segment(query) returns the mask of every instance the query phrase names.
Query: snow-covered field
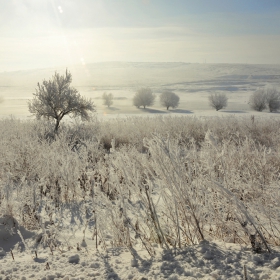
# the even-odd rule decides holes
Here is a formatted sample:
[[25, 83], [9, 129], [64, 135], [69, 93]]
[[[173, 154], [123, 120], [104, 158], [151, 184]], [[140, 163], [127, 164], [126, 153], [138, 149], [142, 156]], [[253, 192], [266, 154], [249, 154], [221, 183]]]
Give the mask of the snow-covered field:
[[[219, 65], [172, 63], [104, 63], [70, 69], [74, 79], [73, 84], [82, 94], [95, 100], [98, 117], [89, 123], [76, 123], [62, 125], [59, 137], [54, 139], [50, 133], [53, 128], [52, 124], [39, 121], [30, 121], [26, 101], [31, 98], [37, 82], [52, 75], [54, 69], [6, 73], [0, 73], [1, 96], [5, 99], [1, 107], [0, 135], [0, 279], [226, 279], [280, 279], [280, 198], [279, 181], [280, 159], [280, 132], [279, 113], [253, 112], [248, 105], [249, 95], [259, 87], [280, 87], [280, 66], [262, 65]], [[179, 108], [168, 112], [157, 103], [146, 110], [134, 108], [131, 103], [135, 90], [143, 86], [150, 86], [157, 95], [163, 89], [170, 89], [179, 95], [181, 99]], [[216, 112], [208, 106], [207, 96], [211, 92], [226, 92], [230, 103], [224, 111]], [[104, 91], [113, 93], [115, 98], [111, 109], [102, 105], [101, 95]], [[18, 118], [5, 118], [11, 114]]]
[[[132, 104], [132, 99], [137, 89], [141, 87], [150, 87], [157, 95], [166, 89], [174, 91], [180, 98], [180, 106], [175, 110], [171, 110], [169, 114], [208, 116], [210, 115], [251, 114], [251, 110], [248, 104], [249, 97], [257, 88], [280, 87], [280, 65], [216, 64], [161, 63], [113, 63], [98, 63], [74, 67], [68, 67], [73, 76], [73, 85], [79, 90], [82, 95], [93, 99], [97, 107], [97, 114], [104, 117], [131, 115], [141, 115], [157, 113], [166, 114], [166, 110], [160, 104], [158, 97], [154, 106], [145, 110], [135, 108]], [[65, 68], [58, 69], [45, 69], [0, 73], [0, 95], [6, 101], [0, 105], [1, 110], [0, 115], [5, 116], [12, 115], [23, 118], [28, 118], [29, 114], [26, 101], [31, 98], [38, 83], [50, 78], [56, 70], [63, 74]], [[222, 92], [227, 94], [229, 99], [228, 106], [223, 112], [216, 113], [208, 104], [208, 95], [213, 92]], [[111, 93], [115, 96], [114, 104], [108, 109], [102, 103], [101, 97], [104, 92]]]

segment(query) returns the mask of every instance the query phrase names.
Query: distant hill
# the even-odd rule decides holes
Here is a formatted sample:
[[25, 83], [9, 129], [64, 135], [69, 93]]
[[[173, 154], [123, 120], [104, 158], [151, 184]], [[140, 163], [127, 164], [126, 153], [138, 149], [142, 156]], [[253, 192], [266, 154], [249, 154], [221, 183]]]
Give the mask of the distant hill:
[[[195, 64], [175, 62], [157, 63], [159, 62], [103, 62], [67, 67], [73, 75], [73, 86], [111, 87], [127, 87], [150, 86], [159, 86], [163, 84], [182, 83], [202, 80], [229, 79], [260, 79], [280, 81], [280, 65], [263, 65], [241, 64]], [[61, 73], [65, 71], [66, 67], [57, 67], [59, 68], [38, 69], [21, 71], [7, 72], [0, 73], [0, 86], [22, 86], [35, 89], [37, 83], [49, 78], [57, 71]]]

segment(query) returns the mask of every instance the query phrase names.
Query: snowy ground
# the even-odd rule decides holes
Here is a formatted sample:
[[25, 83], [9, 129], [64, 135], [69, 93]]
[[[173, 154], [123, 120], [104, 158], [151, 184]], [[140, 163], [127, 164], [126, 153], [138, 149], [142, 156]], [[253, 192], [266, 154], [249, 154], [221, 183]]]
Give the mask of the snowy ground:
[[86, 244], [79, 251], [75, 248], [69, 251], [54, 251], [52, 255], [48, 249], [38, 249], [36, 258], [33, 248], [34, 240], [32, 238], [24, 240], [28, 248], [23, 251], [22, 244], [18, 243], [13, 250], [14, 261], [10, 252], [0, 254], [0, 279], [119, 279], [193, 279], [244, 279], [244, 269], [247, 274], [247, 279], [271, 279], [275, 280], [280, 279], [280, 255], [279, 248], [271, 254], [265, 253], [260, 254], [252, 253], [249, 249], [236, 244], [217, 243], [204, 241], [199, 244], [188, 247], [181, 250], [163, 250], [155, 244], [156, 257], [152, 258], [148, 257], [144, 250], [137, 247], [130, 251], [124, 248], [109, 249], [106, 251], [100, 248], [96, 251], [94, 242], [90, 239], [86, 239]]

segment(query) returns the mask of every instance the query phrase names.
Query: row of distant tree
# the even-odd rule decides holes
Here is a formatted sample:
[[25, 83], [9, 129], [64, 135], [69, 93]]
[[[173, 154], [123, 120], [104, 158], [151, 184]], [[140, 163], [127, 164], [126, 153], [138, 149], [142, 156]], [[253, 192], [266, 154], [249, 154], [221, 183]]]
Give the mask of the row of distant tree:
[[[268, 108], [270, 112], [274, 112], [280, 110], [280, 92], [275, 88], [269, 88], [265, 89], [260, 89], [256, 91], [250, 96], [249, 103], [251, 109], [258, 111], [262, 111]], [[138, 90], [133, 98], [133, 105], [139, 108], [142, 106], [145, 108], [153, 105], [155, 100], [156, 96], [150, 88], [142, 88]], [[169, 110], [169, 108], [177, 108], [179, 104], [180, 99], [178, 95], [170, 91], [163, 91], [160, 95], [160, 102], [162, 106]], [[228, 96], [224, 93], [211, 93], [208, 98], [210, 106], [218, 111], [227, 107], [228, 101]], [[113, 102], [113, 95], [104, 93], [103, 96], [104, 101], [104, 105], [111, 106]]]
[[[147, 107], [151, 106], [154, 104], [156, 96], [152, 91], [150, 88], [140, 88], [136, 93], [134, 97], [133, 98], [133, 105], [140, 109], [142, 105], [144, 109]], [[179, 96], [174, 93], [170, 91], [165, 91], [161, 93], [160, 97], [160, 101], [162, 106], [169, 110], [170, 107], [174, 109], [178, 107], [180, 99]], [[105, 93], [102, 95], [103, 103], [103, 104], [109, 107], [113, 104], [113, 96], [110, 92], [109, 94]]]
[[[78, 116], [86, 120], [90, 118], [89, 112], [95, 112], [95, 105], [91, 99], [87, 99], [81, 96], [79, 92], [75, 88], [70, 86], [72, 80], [72, 76], [70, 72], [66, 70], [65, 76], [57, 73], [49, 80], [45, 80], [40, 84], [39, 82], [32, 101], [31, 99], [28, 104], [30, 112], [38, 118], [54, 119], [55, 123], [55, 127], [54, 131], [57, 132], [61, 121], [66, 114], [74, 117]], [[271, 89], [265, 89], [256, 91], [251, 95], [249, 103], [252, 109], [259, 111], [269, 108], [270, 112], [276, 111], [280, 109], [280, 92], [273, 88]], [[141, 105], [145, 108], [154, 104], [156, 96], [150, 88], [142, 88], [138, 90], [133, 98], [133, 105], [140, 109]], [[180, 99], [178, 95], [170, 91], [163, 91], [160, 96], [160, 102], [167, 110], [171, 107], [174, 108], [178, 107]], [[209, 105], [217, 110], [219, 110], [227, 107], [228, 97], [223, 93], [213, 93], [209, 95]], [[110, 107], [113, 103], [113, 95], [104, 93], [103, 96], [104, 104]]]
[[[136, 93], [133, 98], [133, 105], [140, 109], [141, 105], [145, 110], [145, 108], [153, 105], [155, 101], [156, 96], [151, 89], [146, 87], [147, 88], [140, 88]], [[165, 90], [159, 95], [161, 105], [167, 109], [172, 108], [174, 109], [178, 107], [180, 99], [178, 95], [171, 91]], [[222, 93], [212, 93], [209, 97], [209, 105], [214, 108], [218, 111], [226, 107], [228, 99], [226, 95]], [[113, 95], [105, 93], [102, 96], [103, 104], [109, 107], [113, 104]]]
[[[260, 112], [268, 108], [270, 112], [277, 112], [280, 108], [280, 91], [275, 88], [268, 88], [264, 89], [259, 89], [252, 94], [249, 99], [249, 104], [251, 108], [252, 109], [256, 111], [261, 111]], [[215, 93], [209, 95], [209, 102], [210, 106], [214, 108], [218, 111], [219, 110], [227, 107], [227, 103], [228, 99], [226, 95], [223, 93]]]
[[262, 111], [268, 108], [270, 112], [275, 112], [279, 110], [280, 108], [280, 92], [275, 88], [268, 88], [266, 89], [260, 89], [256, 91], [251, 95], [249, 103], [252, 109], [258, 111]]

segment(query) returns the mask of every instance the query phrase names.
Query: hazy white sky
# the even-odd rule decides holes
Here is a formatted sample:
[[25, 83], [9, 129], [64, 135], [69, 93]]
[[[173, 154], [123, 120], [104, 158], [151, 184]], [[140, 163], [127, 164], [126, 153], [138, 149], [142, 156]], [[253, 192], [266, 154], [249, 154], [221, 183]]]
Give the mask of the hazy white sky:
[[104, 61], [171, 61], [219, 63], [280, 63], [280, 0], [274, 0], [102, 0], [0, 0], [0, 71], [5, 71], [35, 68], [53, 67]]

